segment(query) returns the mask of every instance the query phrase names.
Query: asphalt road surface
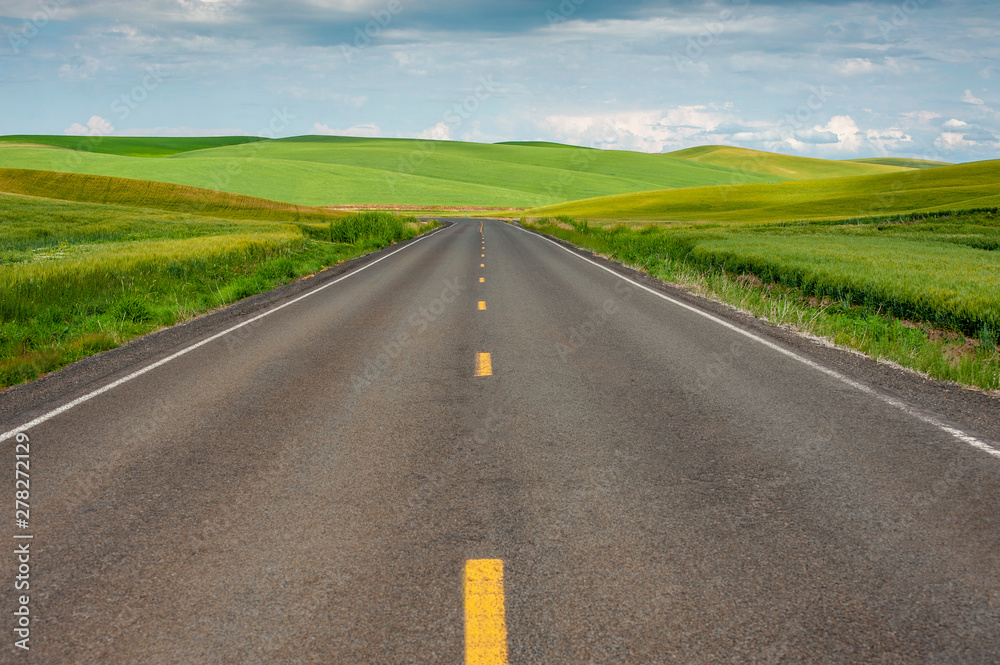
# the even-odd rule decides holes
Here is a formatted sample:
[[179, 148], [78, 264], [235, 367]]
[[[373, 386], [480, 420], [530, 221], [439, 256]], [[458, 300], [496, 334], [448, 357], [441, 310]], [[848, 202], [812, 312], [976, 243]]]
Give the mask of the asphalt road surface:
[[[3, 663], [457, 663], [467, 662], [556, 663], [998, 663], [1000, 647], [1000, 398], [935, 383], [790, 334], [498, 221], [462, 220], [431, 235], [149, 338], [0, 395], [7, 513], [3, 522]], [[20, 452], [30, 466], [30, 518], [20, 529], [15, 520], [15, 462]], [[25, 606], [30, 652], [16, 647]], [[29, 445], [15, 451], [14, 430], [26, 432]], [[468, 581], [471, 562], [484, 579]], [[15, 591], [19, 573], [31, 587]]]

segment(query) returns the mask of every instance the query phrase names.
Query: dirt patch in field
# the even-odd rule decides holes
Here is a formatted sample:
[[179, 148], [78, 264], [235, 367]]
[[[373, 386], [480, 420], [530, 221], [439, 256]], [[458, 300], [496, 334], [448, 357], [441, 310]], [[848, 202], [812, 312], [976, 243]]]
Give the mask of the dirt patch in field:
[[737, 283], [744, 287], [752, 287], [759, 288], [763, 286], [763, 281], [755, 275], [751, 274], [741, 274], [736, 279]]
[[949, 347], [944, 353], [945, 357], [951, 364], [956, 365], [964, 358], [969, 357], [973, 357], [977, 355], [979, 350], [980, 344], [979, 340], [966, 338], [964, 343]]

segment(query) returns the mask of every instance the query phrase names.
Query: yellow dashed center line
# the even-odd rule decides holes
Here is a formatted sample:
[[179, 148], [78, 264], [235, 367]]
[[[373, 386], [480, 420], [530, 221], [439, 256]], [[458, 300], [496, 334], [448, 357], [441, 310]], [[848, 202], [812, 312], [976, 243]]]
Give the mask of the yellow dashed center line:
[[503, 560], [470, 560], [466, 562], [464, 586], [465, 598], [465, 629], [466, 665], [506, 665], [508, 662], [503, 581]]
[[484, 277], [480, 277], [479, 280], [480, 283], [484, 283], [485, 282], [485, 278]]
[[482, 262], [480, 267], [482, 268], [485, 267], [485, 264], [483, 263]]
[[476, 377], [492, 376], [493, 373], [490, 353], [480, 353], [477, 355], [476, 370]]
[[478, 309], [481, 311], [486, 311], [487, 309], [485, 301], [479, 301], [478, 305]]

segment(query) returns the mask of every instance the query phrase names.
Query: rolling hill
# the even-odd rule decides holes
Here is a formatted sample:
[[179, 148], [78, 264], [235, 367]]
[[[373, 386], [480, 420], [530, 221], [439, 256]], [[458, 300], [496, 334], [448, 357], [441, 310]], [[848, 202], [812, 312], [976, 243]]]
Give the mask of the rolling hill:
[[248, 136], [222, 137], [109, 137], [33, 135], [0, 135], [0, 143], [58, 147], [71, 150], [128, 156], [153, 157], [167, 156], [195, 150], [250, 143], [266, 140], [258, 137]]
[[594, 219], [739, 222], [862, 217], [910, 212], [993, 207], [1000, 205], [1000, 159], [924, 170], [913, 170], [880, 175], [788, 182], [766, 185], [753, 184], [654, 191], [590, 199], [529, 210], [526, 214], [537, 217], [563, 215]]
[[897, 164], [869, 163], [861, 161], [836, 161], [779, 154], [728, 146], [713, 145], [693, 148], [667, 153], [669, 157], [689, 160], [700, 163], [732, 168], [747, 172], [766, 174], [786, 180], [796, 180], [873, 175], [902, 171], [912, 168]]
[[[107, 152], [83, 152], [45, 144], [47, 137], [19, 137], [15, 142], [0, 143], [0, 168], [19, 168], [139, 179], [212, 189], [311, 206], [357, 204], [451, 205], [529, 207], [597, 196], [660, 189], [776, 180], [771, 174], [746, 173], [722, 166], [642, 153], [597, 150], [555, 145], [496, 145], [443, 141], [333, 137], [301, 137], [236, 144], [226, 139], [222, 145], [186, 150], [163, 157], [135, 156], [145, 138], [119, 144], [106, 139], [100, 143]], [[170, 139], [159, 150], [184, 148]], [[130, 154], [111, 154], [113, 148]], [[161, 139], [147, 139], [158, 146]]]
[[330, 210], [296, 205], [248, 196], [159, 182], [91, 175], [20, 169], [0, 169], [0, 192], [67, 201], [163, 210], [238, 220], [301, 222], [327, 222], [343, 215]]
[[887, 158], [875, 158], [848, 160], [856, 163], [871, 164], [875, 164], [908, 168], [913, 169], [928, 169], [955, 165], [948, 162], [932, 161], [919, 159], [897, 158]]

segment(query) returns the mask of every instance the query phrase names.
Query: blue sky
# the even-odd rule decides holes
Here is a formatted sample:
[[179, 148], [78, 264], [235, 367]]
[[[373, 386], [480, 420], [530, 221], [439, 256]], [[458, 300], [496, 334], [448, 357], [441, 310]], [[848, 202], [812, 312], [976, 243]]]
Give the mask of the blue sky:
[[85, 0], [0, 0], [0, 133], [99, 133], [119, 135], [257, 134], [283, 136], [316, 133], [471, 140], [548, 140], [589, 146], [659, 152], [716, 143], [830, 158], [908, 156], [954, 161], [1000, 158], [1000, 4], [993, 0], [913, 0], [881, 2], [719, 0], [715, 2], [620, 0], [488, 0], [482, 3], [450, 0]]

